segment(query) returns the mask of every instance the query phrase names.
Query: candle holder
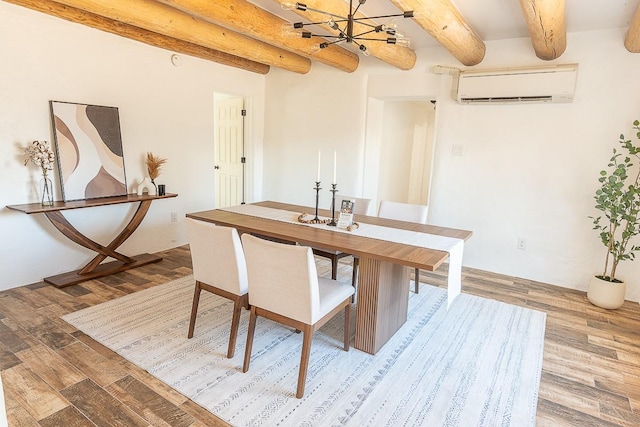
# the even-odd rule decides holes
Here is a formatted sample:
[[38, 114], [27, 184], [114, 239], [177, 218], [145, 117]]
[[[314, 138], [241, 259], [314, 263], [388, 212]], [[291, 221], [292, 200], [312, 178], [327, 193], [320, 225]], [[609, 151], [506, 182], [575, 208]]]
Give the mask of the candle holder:
[[320, 185], [321, 183], [320, 181], [316, 181], [315, 184], [316, 184], [315, 188], [316, 194], [315, 213], [315, 217], [309, 222], [317, 224], [322, 222], [322, 220], [318, 217], [319, 201], [319, 192], [321, 189]]
[[332, 183], [334, 184], [331, 184], [332, 199], [331, 208], [332, 213], [331, 220], [327, 225], [332, 226], [337, 226], [337, 222], [335, 220], [335, 204], [337, 188], [337, 183]]

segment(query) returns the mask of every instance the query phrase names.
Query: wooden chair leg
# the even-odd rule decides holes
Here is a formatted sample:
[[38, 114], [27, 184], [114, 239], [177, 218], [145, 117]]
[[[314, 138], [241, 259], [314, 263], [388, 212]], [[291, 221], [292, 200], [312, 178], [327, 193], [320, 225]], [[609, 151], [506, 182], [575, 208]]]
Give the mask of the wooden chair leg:
[[415, 271], [414, 276], [415, 274], [414, 287], [414, 291], [417, 295], [419, 292], [419, 282], [420, 284], [419, 277], [420, 277], [418, 268], [416, 268]]
[[312, 326], [309, 325], [304, 327], [303, 334], [303, 342], [301, 354], [301, 358], [299, 372], [297, 387], [296, 398], [300, 399], [303, 397], [304, 393], [305, 386], [308, 367], [310, 354], [311, 343], [314, 331]]
[[249, 368], [253, 341], [256, 323], [256, 319], [257, 317], [255, 307], [252, 307], [251, 310], [250, 317], [247, 334], [247, 339], [243, 367], [243, 372], [246, 373]]
[[228, 347], [227, 358], [232, 358], [234, 355], [239, 326], [240, 316], [242, 308], [242, 297], [238, 297], [234, 302], [233, 314], [232, 316], [231, 329], [229, 339]]
[[350, 304], [345, 305], [345, 311], [344, 316], [345, 320], [344, 329], [344, 351], [349, 351], [350, 343], [350, 313], [351, 311]]
[[191, 314], [188, 332], [188, 337], [189, 339], [193, 337], [198, 307], [200, 294], [202, 289], [200, 283], [201, 282], [196, 281], [195, 286]]
[[[352, 286], [354, 287], [354, 291], [356, 290], [357, 280], [359, 262], [359, 258], [354, 256], [353, 258], [352, 279]], [[354, 293], [351, 298], [351, 303], [355, 302], [355, 293]]]

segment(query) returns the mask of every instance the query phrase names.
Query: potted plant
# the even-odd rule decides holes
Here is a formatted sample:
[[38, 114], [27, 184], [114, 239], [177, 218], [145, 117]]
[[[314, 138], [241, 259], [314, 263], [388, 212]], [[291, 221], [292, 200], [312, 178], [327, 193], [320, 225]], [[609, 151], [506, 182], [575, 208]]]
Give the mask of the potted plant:
[[[601, 170], [599, 181], [601, 185], [596, 192], [594, 198], [596, 202], [595, 208], [601, 211], [603, 215], [592, 217], [594, 229], [599, 231], [599, 236], [602, 242], [607, 249], [603, 273], [593, 277], [588, 290], [587, 296], [590, 302], [599, 307], [610, 309], [619, 308], [624, 302], [626, 287], [625, 282], [615, 276], [619, 261], [635, 259], [635, 251], [640, 250], [640, 246], [631, 243], [632, 239], [640, 233], [640, 147], [634, 145], [621, 134], [620, 139], [621, 150], [614, 149], [607, 170]], [[640, 140], [640, 123], [637, 119], [633, 124], [637, 139]]]

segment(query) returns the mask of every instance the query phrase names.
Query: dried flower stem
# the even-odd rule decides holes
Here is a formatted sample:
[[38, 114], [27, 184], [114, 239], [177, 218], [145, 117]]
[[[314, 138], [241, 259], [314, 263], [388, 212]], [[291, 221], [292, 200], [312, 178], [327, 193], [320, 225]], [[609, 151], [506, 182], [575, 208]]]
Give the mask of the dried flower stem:
[[148, 173], [149, 176], [152, 181], [156, 179], [160, 175], [161, 167], [168, 160], [153, 155], [151, 152], [147, 152], [147, 159], [146, 161]]
[[55, 158], [55, 156], [47, 141], [40, 141], [36, 140], [26, 147], [24, 151], [26, 158], [24, 162], [25, 166], [30, 162], [34, 165], [40, 168], [43, 176], [47, 177], [48, 171], [53, 169], [53, 165]]

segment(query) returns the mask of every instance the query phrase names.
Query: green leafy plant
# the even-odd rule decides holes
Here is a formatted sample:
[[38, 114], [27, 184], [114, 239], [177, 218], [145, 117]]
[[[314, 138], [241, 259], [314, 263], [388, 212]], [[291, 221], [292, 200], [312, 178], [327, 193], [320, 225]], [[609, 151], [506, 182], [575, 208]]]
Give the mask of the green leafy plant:
[[[640, 250], [640, 246], [631, 244], [632, 238], [640, 233], [640, 171], [638, 167], [640, 163], [640, 147], [634, 145], [621, 134], [619, 143], [622, 147], [621, 151], [614, 149], [607, 170], [601, 170], [599, 181], [601, 185], [596, 192], [594, 198], [596, 202], [595, 208], [604, 214], [593, 218], [594, 229], [599, 231], [600, 239], [607, 249], [603, 274], [597, 277], [603, 280], [620, 283], [615, 277], [618, 262], [626, 260], [634, 260], [636, 251]], [[636, 136], [640, 141], [640, 123], [637, 119], [633, 124], [633, 128], [636, 132]]]

